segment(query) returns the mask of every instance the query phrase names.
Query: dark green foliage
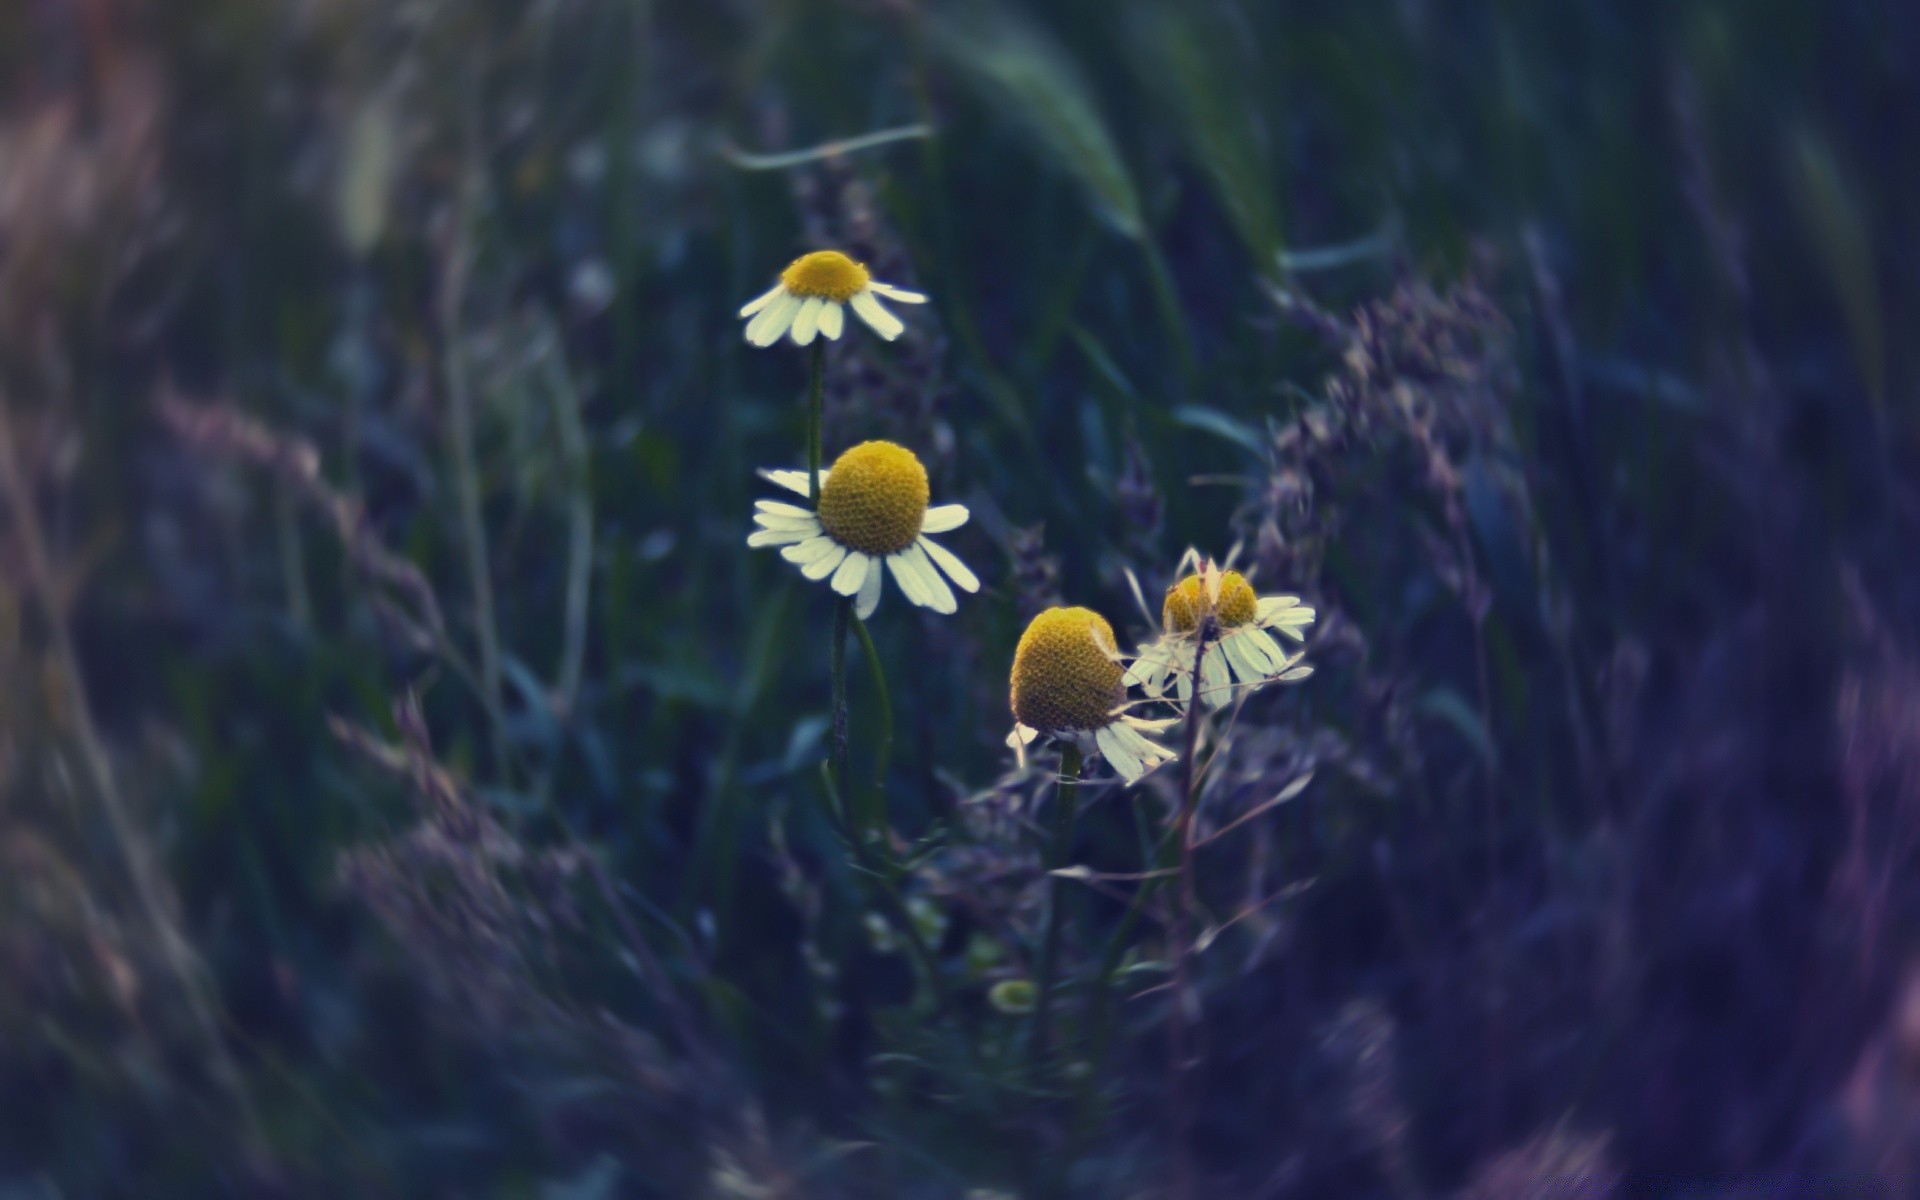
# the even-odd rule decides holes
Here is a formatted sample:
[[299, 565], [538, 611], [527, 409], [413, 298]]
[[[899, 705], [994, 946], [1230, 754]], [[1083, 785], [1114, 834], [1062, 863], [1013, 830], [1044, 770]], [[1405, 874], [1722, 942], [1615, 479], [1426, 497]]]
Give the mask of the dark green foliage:
[[[1012, 770], [1006, 673], [1020, 628], [1049, 603], [1097, 607], [1131, 646], [1144, 635], [1126, 571], [1156, 604], [1189, 543], [1317, 606], [1311, 682], [1255, 694], [1224, 729], [1201, 796], [1201, 855], [1190, 1142], [1206, 1196], [1531, 1196], [1543, 1177], [1707, 1196], [1913, 1174], [1920, 823], [1920, 414], [1913, 64], [1920, 14], [1878, 1], [964, 3], [94, 1], [0, 5], [0, 1196], [1019, 1197], [1165, 1195], [1179, 1133], [1167, 1110], [1168, 937], [1123, 915], [1133, 878], [1070, 887], [1046, 961], [1063, 984], [1039, 1046], [1022, 1003], [1042, 950], [1055, 751]], [[801, 465], [806, 355], [745, 346], [734, 312], [798, 252], [832, 243], [933, 299], [889, 345], [853, 321], [827, 362], [826, 456], [869, 436], [902, 440], [975, 519], [947, 540], [986, 584], [947, 619], [888, 595], [868, 628], [892, 693], [890, 753], [862, 642], [849, 639], [852, 759], [837, 810], [827, 799], [830, 596], [745, 540], [759, 467]], [[1126, 793], [1090, 778], [1048, 859], [1126, 877], [1151, 869], [1175, 784], [1167, 772]], [[769, 171], [756, 157], [921, 123], [921, 135]], [[884, 799], [891, 841], [856, 854], [845, 839]], [[1111, 1008], [1089, 984], [1105, 959], [1119, 969]]]

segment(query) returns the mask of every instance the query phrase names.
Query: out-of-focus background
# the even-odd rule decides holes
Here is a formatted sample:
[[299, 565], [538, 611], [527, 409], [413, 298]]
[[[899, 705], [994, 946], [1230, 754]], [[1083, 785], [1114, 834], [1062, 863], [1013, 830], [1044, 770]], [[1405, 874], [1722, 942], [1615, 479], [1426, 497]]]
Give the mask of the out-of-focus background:
[[[1184, 1145], [1207, 1197], [1469, 1197], [1904, 1194], [1920, 1176], [1920, 342], [1920, 8], [1890, 0], [952, 2], [907, 0], [15, 0], [0, 7], [0, 1196], [997, 1197], [1168, 1195]], [[1122, 926], [1128, 881], [1076, 892], [1062, 944], [1067, 979], [1084, 979], [1110, 943], [1128, 954], [1110, 1031], [1068, 991], [1058, 1077], [1027, 1070], [1027, 1017], [992, 989], [1030, 976], [1043, 891], [1034, 835], [1050, 786], [1005, 751], [1007, 665], [1024, 620], [1063, 600], [1106, 612], [1129, 645], [1147, 633], [1125, 571], [1154, 598], [1192, 545], [1316, 606], [1310, 682], [1249, 698], [1219, 742], [1199, 810], [1207, 844], [1197, 898], [1217, 929], [1194, 954], [1188, 1111], [1169, 1115], [1164, 933]], [[947, 619], [887, 597], [872, 624], [897, 724], [887, 785], [911, 906], [952, 995], [936, 1001], [822, 813], [829, 596], [745, 538], [758, 467], [800, 464], [805, 354], [745, 346], [735, 311], [797, 253], [826, 245], [932, 297], [891, 345], [854, 323], [828, 359], [827, 452], [876, 435], [905, 442], [975, 519], [949, 541], [986, 584]], [[1132, 792], [1089, 788], [1074, 860], [1132, 873], [1174, 793], [1166, 771]], [[880, 712], [855, 656], [855, 765], [870, 763]]]

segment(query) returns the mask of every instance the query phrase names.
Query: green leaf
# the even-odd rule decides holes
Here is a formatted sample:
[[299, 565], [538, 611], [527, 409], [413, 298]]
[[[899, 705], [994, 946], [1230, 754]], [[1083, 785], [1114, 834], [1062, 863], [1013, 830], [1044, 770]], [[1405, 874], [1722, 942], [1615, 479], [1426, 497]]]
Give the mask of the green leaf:
[[998, 107], [1080, 182], [1097, 214], [1120, 233], [1135, 241], [1144, 238], [1145, 226], [1138, 191], [1078, 69], [1062, 47], [1030, 20], [994, 3], [957, 8], [930, 24], [933, 47], [959, 68], [985, 99]]
[[1258, 93], [1248, 82], [1243, 55], [1233, 43], [1234, 33], [1204, 6], [1187, 3], [1135, 7], [1129, 21], [1131, 60], [1146, 86], [1173, 117], [1187, 151], [1205, 173], [1241, 240], [1253, 255], [1262, 274], [1271, 276], [1277, 271], [1284, 248], [1272, 172], [1250, 97]]
[[1175, 423], [1211, 433], [1242, 446], [1257, 455], [1266, 454], [1269, 441], [1253, 426], [1218, 410], [1200, 406], [1184, 406], [1174, 410], [1171, 415]]

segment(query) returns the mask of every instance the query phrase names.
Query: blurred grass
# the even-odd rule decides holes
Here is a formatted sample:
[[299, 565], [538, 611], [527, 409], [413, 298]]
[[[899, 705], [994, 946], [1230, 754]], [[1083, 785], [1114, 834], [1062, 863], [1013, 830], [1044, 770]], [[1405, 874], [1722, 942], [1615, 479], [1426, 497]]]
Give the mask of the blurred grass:
[[[978, 514], [955, 544], [988, 584], [950, 623], [925, 623], [890, 593], [872, 631], [893, 685], [897, 732], [887, 791], [903, 840], [935, 835], [1005, 767], [1005, 665], [1021, 616], [1012, 530], [1041, 524], [1064, 591], [1137, 631], [1121, 565], [1153, 589], [1186, 544], [1225, 553], [1236, 508], [1290, 485], [1272, 450], [1341, 368], [1341, 350], [1277, 309], [1268, 289], [1294, 289], [1340, 320], [1406, 278], [1481, 272], [1516, 329], [1511, 444], [1463, 456], [1468, 553], [1489, 591], [1483, 701], [1459, 600], [1424, 557], [1450, 527], [1415, 454], [1356, 455], [1301, 503], [1341, 511], [1314, 599], [1364, 640], [1331, 645], [1310, 692], [1249, 712], [1252, 731], [1335, 731], [1356, 757], [1273, 818], [1272, 870], [1323, 879], [1208, 1000], [1221, 1066], [1208, 1127], [1224, 1175], [1243, 1187], [1294, 1169], [1290, 1194], [1454, 1193], [1486, 1158], [1575, 1113], [1636, 1171], [1780, 1169], [1872, 1036], [1901, 955], [1836, 997], [1789, 988], [1842, 974], [1802, 943], [1865, 937], [1866, 919], [1820, 908], [1843, 841], [1832, 728], [1846, 561], [1899, 634], [1917, 627], [1909, 494], [1916, 442], [1914, 303], [1913, 15], [1885, 3], [1416, 4], [645, 5], [588, 0], [424, 6], [95, 3], [0, 10], [0, 376], [72, 587], [87, 685], [233, 1035], [273, 1161], [242, 1162], [229, 1118], [126, 925], [134, 914], [74, 768], [74, 737], [44, 679], [38, 622], [1, 639], [0, 836], [56, 847], [73, 936], [8, 958], [0, 1191], [55, 1180], [65, 1195], [314, 1193], [685, 1196], [714, 1160], [696, 1083], [657, 1094], [605, 1049], [552, 1056], [511, 1035], [462, 1033], [412, 970], [428, 951], [392, 938], [339, 883], [340, 854], [408, 829], [415, 798], [357, 766], [325, 732], [338, 715], [398, 742], [392, 698], [419, 693], [442, 760], [533, 846], [575, 829], [607, 867], [729, 1064], [706, 1084], [764, 1124], [724, 1149], [768, 1195], [964, 1195], [1045, 1160], [1052, 1112], [1012, 1076], [1014, 1028], [982, 1006], [961, 1024], [899, 1004], [904, 956], [868, 928], [858, 880], [819, 810], [814, 766], [825, 708], [824, 597], [742, 543], [758, 467], [797, 461], [799, 356], [744, 349], [731, 313], [803, 245], [790, 175], [734, 167], [721, 146], [768, 154], [925, 120], [934, 136], [855, 153], [931, 304], [908, 337], [946, 329], [951, 492]], [[191, 457], [153, 422], [150, 397], [166, 381], [312, 439], [324, 479], [362, 499], [370, 528], [438, 585], [460, 656], [498, 635], [505, 714], [497, 744], [473, 683], [395, 629], [332, 536], [265, 477]], [[1391, 1010], [1415, 1146], [1399, 1166], [1358, 1127], [1340, 1059], [1311, 1033], [1364, 993]], [[1121, 1105], [1075, 1185], [1087, 1195], [1153, 1175], [1156, 1046], [1142, 1027], [1101, 1067]], [[651, 988], [599, 917], [554, 992], [679, 1054]], [[473, 500], [498, 611], [476, 609], [444, 455], [447, 353], [475, 362]], [[435, 319], [457, 181], [478, 171], [464, 330]], [[1080, 850], [1136, 869], [1147, 840], [1107, 798]], [[1137, 445], [1162, 518], [1143, 523], [1119, 483]], [[1495, 793], [1498, 879], [1484, 876], [1483, 788]], [[69, 928], [14, 901], [7, 931]], [[1764, 1066], [1786, 1044], [1810, 1078], [1783, 1082]], [[1092, 943], [1116, 914], [1090, 902], [1079, 935]], [[117, 954], [145, 990], [116, 1002]]]

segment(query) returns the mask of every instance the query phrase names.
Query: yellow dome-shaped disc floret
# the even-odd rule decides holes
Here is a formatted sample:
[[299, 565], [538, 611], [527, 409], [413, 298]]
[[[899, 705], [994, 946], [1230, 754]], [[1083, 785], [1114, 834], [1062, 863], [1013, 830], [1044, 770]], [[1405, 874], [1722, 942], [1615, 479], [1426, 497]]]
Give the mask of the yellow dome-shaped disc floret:
[[1101, 728], [1113, 721], [1112, 711], [1124, 701], [1123, 668], [1115, 659], [1115, 639], [1108, 621], [1085, 607], [1054, 607], [1037, 614], [1023, 634], [1016, 649], [1011, 680], [1011, 707], [1018, 722], [1044, 733]]
[[833, 539], [846, 546], [878, 557], [906, 550], [921, 533], [930, 495], [927, 472], [913, 452], [888, 441], [868, 441], [849, 448], [833, 463], [819, 494], [818, 515], [821, 526]]
[[[1214, 615], [1221, 628], [1232, 628], [1253, 622], [1257, 611], [1257, 598], [1252, 587], [1238, 571], [1224, 571], [1220, 576], [1218, 599], [1214, 607]], [[1169, 632], [1192, 633], [1198, 626], [1205, 604], [1200, 575], [1193, 575], [1167, 590], [1163, 610], [1163, 624]]]
[[800, 297], [807, 298], [817, 297], [839, 303], [846, 303], [856, 294], [868, 288], [872, 278], [865, 266], [837, 250], [823, 250], [809, 253], [795, 260], [784, 269], [780, 278], [787, 290]]

